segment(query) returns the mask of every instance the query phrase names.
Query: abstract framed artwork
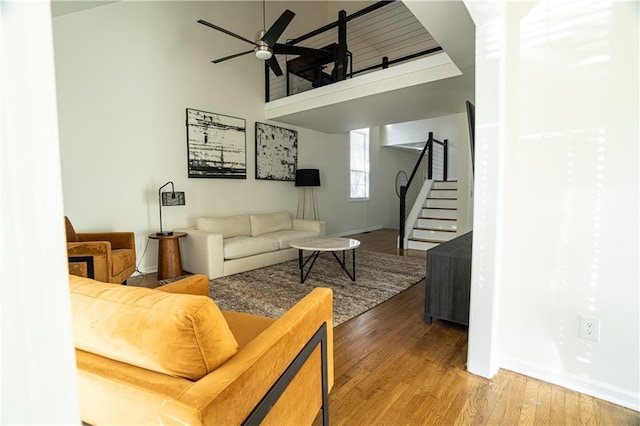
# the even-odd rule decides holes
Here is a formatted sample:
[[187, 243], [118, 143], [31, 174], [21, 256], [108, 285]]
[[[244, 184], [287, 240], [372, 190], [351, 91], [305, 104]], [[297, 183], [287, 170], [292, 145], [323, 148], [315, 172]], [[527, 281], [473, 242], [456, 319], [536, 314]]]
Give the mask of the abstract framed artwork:
[[263, 123], [256, 122], [255, 128], [256, 150], [256, 179], [286, 181], [295, 181], [295, 175], [297, 167], [297, 158], [298, 140], [297, 131], [279, 127]]
[[188, 178], [223, 178], [246, 179], [246, 123], [244, 119], [187, 108], [186, 114], [188, 164]]

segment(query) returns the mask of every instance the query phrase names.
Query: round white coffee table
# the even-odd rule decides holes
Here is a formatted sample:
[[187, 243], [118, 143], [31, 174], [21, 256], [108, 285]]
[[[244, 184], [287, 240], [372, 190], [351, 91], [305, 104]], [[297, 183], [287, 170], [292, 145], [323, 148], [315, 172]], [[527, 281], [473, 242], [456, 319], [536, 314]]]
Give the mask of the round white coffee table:
[[[338, 263], [351, 279], [352, 281], [356, 281], [356, 265], [355, 254], [356, 248], [360, 246], [360, 241], [351, 238], [331, 237], [311, 237], [291, 241], [290, 246], [299, 250], [299, 263], [301, 283], [304, 283], [314, 265], [317, 258], [321, 252], [331, 252]], [[351, 251], [352, 255], [352, 273], [346, 268], [345, 255], [346, 251]], [[303, 254], [304, 249], [313, 253], [305, 260]], [[305, 274], [304, 269], [310, 260], [311, 262]], [[342, 252], [342, 259], [338, 258], [337, 252]]]

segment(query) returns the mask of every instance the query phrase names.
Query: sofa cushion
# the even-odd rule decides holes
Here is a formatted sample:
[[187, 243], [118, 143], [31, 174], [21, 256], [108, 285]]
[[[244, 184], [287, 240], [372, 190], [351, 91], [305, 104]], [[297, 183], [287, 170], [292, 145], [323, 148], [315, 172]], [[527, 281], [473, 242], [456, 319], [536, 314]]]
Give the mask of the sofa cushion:
[[258, 236], [262, 234], [284, 230], [289, 230], [293, 228], [291, 217], [288, 212], [281, 212], [279, 213], [250, 215], [251, 227], [251, 236]]
[[196, 223], [196, 228], [204, 231], [222, 234], [224, 238], [230, 238], [238, 236], [251, 236], [251, 223], [248, 215], [236, 215], [238, 216], [222, 217], [197, 218]]
[[164, 374], [198, 380], [232, 357], [238, 351], [238, 345], [221, 312], [210, 297], [182, 294], [168, 293], [141, 287], [130, 287], [114, 284], [107, 284], [81, 277], [69, 276], [75, 348], [81, 350]]
[[276, 251], [279, 249], [279, 245], [278, 241], [271, 239], [259, 237], [245, 237], [240, 236], [223, 240], [223, 250], [225, 259], [234, 259], [241, 258], [258, 254]]
[[303, 238], [318, 237], [319, 233], [312, 231], [283, 230], [285, 231], [279, 231], [268, 233], [262, 234], [260, 238], [267, 238], [272, 239], [278, 241], [279, 247], [281, 249], [286, 249], [290, 248], [290, 241], [297, 239]]

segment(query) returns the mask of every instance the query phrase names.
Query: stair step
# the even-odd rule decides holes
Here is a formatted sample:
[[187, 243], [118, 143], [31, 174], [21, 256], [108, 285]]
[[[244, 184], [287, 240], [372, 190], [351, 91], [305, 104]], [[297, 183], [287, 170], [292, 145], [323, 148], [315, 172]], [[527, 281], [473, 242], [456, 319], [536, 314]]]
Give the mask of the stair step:
[[438, 219], [434, 218], [420, 217], [416, 222], [417, 228], [426, 228], [436, 230], [446, 230], [457, 231], [457, 222], [455, 219], [443, 218]]
[[446, 219], [450, 219], [457, 220], [457, 210], [449, 208], [422, 208], [420, 217], [423, 218]]
[[453, 238], [456, 234], [456, 230], [437, 230], [421, 228], [413, 228], [411, 238], [423, 240], [427, 240], [443, 242], [447, 241]]
[[457, 185], [458, 185], [457, 181], [434, 181], [432, 189], [457, 189]]
[[[420, 219], [430, 219], [442, 221], [454, 221], [454, 222], [458, 219], [456, 218], [440, 218], [424, 216], [421, 216], [417, 218]], [[452, 209], [423, 209], [423, 211], [428, 210], [428, 211], [435, 210], [454, 210]]]
[[457, 236], [457, 201], [458, 195], [457, 188], [458, 182], [454, 180], [452, 181], [434, 181], [433, 185], [416, 221], [407, 242], [407, 248], [426, 251], [454, 238]]
[[417, 226], [412, 229], [419, 231], [434, 231], [450, 233], [455, 233], [456, 231], [456, 229], [442, 229], [438, 228], [428, 227]]
[[457, 209], [457, 199], [439, 199], [427, 198], [424, 207], [431, 208], [429, 207], [442, 208], [446, 208]]
[[446, 198], [457, 199], [458, 194], [457, 193], [457, 189], [431, 189], [431, 190], [429, 194], [429, 198]]

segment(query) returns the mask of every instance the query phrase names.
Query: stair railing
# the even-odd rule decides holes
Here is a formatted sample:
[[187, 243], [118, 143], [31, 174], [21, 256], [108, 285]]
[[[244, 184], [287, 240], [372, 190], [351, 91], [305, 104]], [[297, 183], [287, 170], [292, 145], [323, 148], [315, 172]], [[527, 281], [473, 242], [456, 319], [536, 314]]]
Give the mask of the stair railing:
[[[381, 0], [349, 15], [343, 10], [339, 11], [337, 20], [301, 36], [286, 41], [285, 45], [297, 45], [304, 42], [304, 47], [329, 48], [335, 43], [334, 58], [313, 58], [313, 55], [302, 55], [306, 71], [317, 72], [318, 78], [314, 83], [290, 70], [288, 59], [298, 55], [289, 55], [280, 64], [287, 75], [284, 81], [271, 73], [267, 63], [264, 67], [265, 83], [265, 102], [292, 95], [318, 87], [338, 82], [355, 76], [409, 61], [443, 51], [441, 46], [428, 44], [432, 47], [423, 46], [421, 36], [415, 34], [410, 25], [393, 30], [393, 35], [387, 31], [387, 37], [393, 37], [394, 42], [387, 45], [392, 46], [400, 45], [399, 50], [388, 47], [383, 52], [395, 54], [397, 50], [401, 56], [391, 59], [387, 56], [378, 57], [371, 49], [368, 43], [361, 41], [371, 37], [381, 37], [373, 35], [370, 29], [384, 27], [390, 24], [376, 25], [385, 15], [385, 6], [393, 6], [396, 0]], [[335, 75], [327, 75], [322, 79], [324, 68], [329, 67], [333, 64]], [[353, 39], [352, 50], [348, 49], [349, 24], [351, 27], [351, 35]], [[358, 58], [358, 62], [363, 64], [361, 69], [353, 70], [354, 58]]]
[[[436, 140], [433, 136], [433, 132], [429, 132], [429, 137], [414, 167], [406, 185], [400, 187], [399, 236], [398, 247], [403, 250], [406, 233], [408, 212], [407, 206], [413, 206], [417, 200], [423, 184], [425, 180], [433, 180], [435, 174], [436, 178], [440, 177], [442, 181], [447, 181], [448, 166], [447, 168], [448, 156], [448, 140], [440, 141]], [[426, 153], [427, 159], [423, 161]]]

